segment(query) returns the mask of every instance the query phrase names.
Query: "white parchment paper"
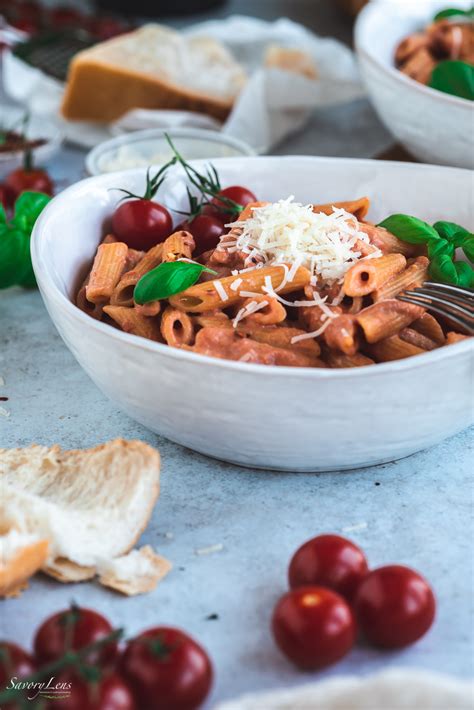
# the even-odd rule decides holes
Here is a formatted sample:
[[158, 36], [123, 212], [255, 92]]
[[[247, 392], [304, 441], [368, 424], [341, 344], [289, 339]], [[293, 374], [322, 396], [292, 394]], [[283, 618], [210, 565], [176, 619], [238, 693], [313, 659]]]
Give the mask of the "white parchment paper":
[[[244, 16], [233, 16], [224, 20], [205, 22], [187, 28], [184, 34], [211, 36], [223, 42], [247, 71], [249, 79], [226, 123], [220, 128], [226, 133], [245, 141], [258, 152], [268, 151], [286, 136], [302, 127], [313, 109], [344, 103], [364, 95], [353, 54], [350, 50], [336, 40], [319, 37], [302, 26], [285, 18], [270, 22]], [[27, 105], [32, 113], [58, 118], [63, 86], [35, 69], [29, 67], [8, 53], [4, 62], [4, 79], [6, 91], [13, 98]], [[68, 140], [89, 148], [118, 131], [153, 127], [174, 127], [178, 119], [183, 126], [182, 111], [179, 120], [175, 112], [159, 111], [136, 112], [132, 111], [120, 120], [117, 125], [104, 127], [86, 123], [68, 122], [64, 126]], [[291, 72], [262, 67], [262, 62], [266, 47], [271, 44], [305, 50], [314, 60], [319, 76], [318, 80], [311, 80]], [[190, 113], [186, 125], [203, 124], [203, 118]]]

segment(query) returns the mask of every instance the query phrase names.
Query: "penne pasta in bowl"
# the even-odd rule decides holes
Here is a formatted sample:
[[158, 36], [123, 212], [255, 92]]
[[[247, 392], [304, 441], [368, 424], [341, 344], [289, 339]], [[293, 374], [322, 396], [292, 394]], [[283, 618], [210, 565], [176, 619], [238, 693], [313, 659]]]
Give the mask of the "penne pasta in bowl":
[[[136, 195], [142, 191], [145, 177], [143, 169], [83, 180], [54, 199], [39, 221], [32, 238], [32, 257], [38, 284], [53, 321], [73, 354], [102, 391], [142, 424], [196, 451], [247, 466], [295, 471], [347, 469], [392, 460], [429, 446], [469, 425], [473, 415], [469, 379], [472, 375], [472, 340], [419, 307], [397, 300], [398, 294], [425, 281], [434, 261], [424, 244], [407, 242], [382, 225], [389, 215], [412, 214], [423, 224], [454, 223], [470, 229], [474, 220], [469, 172], [456, 169], [350, 160], [290, 157], [215, 160], [214, 166], [222, 187], [243, 183], [256, 199], [237, 209], [233, 200], [226, 201], [221, 232], [211, 249], [191, 219], [182, 221], [194, 185], [179, 165], [172, 165], [153, 200], [170, 210], [169, 234], [152, 246], [124, 233], [116, 217], [124, 196], [114, 188]], [[205, 164], [193, 163], [190, 170], [205, 172]], [[205, 201], [205, 212], [215, 208], [215, 200]]]

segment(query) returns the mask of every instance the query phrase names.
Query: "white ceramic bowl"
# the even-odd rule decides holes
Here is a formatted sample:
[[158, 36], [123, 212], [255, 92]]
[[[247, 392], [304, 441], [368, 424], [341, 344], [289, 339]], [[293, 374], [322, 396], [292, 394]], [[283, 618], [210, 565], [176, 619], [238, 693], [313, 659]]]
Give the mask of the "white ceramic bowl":
[[119, 136], [103, 142], [90, 151], [86, 157], [86, 168], [89, 175], [97, 175], [137, 167], [146, 167], [152, 163], [164, 163], [172, 157], [172, 152], [166, 140], [165, 132], [170, 136], [179, 152], [188, 159], [212, 159], [224, 157], [237, 157], [254, 155], [255, 153], [251, 147], [237, 139], [219, 132], [192, 128], [165, 129], [155, 128], [137, 131]]
[[[68, 347], [98, 387], [132, 417], [154, 431], [201, 453], [247, 466], [295, 471], [348, 469], [393, 460], [432, 445], [468, 426], [472, 419], [472, 341], [466, 341], [409, 359], [360, 369], [332, 370], [267, 367], [206, 357], [175, 349], [124, 333], [89, 317], [70, 302], [94, 255], [105, 221], [122, 195], [108, 188], [120, 186], [137, 193], [144, 185], [143, 169], [87, 179], [65, 190], [52, 201], [38, 221], [32, 239], [32, 256], [35, 273], [48, 311]], [[359, 160], [301, 157], [258, 157], [215, 160], [223, 185], [244, 183], [262, 199], [275, 200], [292, 194], [303, 203], [350, 199], [367, 193], [374, 201], [370, 216], [376, 221], [391, 213], [404, 211], [432, 221], [442, 218], [470, 226], [473, 220], [472, 188], [469, 171], [419, 165]], [[177, 175], [166, 181], [159, 198], [169, 205], [184, 207], [186, 197], [183, 178]]]
[[[415, 157], [426, 162], [474, 169], [474, 102], [431, 89], [411, 79], [394, 67], [394, 53], [400, 41], [411, 33], [425, 27], [438, 11], [450, 4], [445, 0], [375, 0], [367, 5], [359, 15], [355, 30], [355, 42], [360, 66], [369, 94], [382, 121], [391, 132]], [[471, 0], [458, 0], [453, 6], [467, 8], [472, 5]]]

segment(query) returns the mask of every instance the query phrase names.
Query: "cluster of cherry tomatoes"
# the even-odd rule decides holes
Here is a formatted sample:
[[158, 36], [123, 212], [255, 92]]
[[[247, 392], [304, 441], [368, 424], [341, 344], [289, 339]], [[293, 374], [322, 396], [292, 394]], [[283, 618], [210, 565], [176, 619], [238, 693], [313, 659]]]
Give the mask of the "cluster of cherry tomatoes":
[[402, 648], [420, 639], [430, 628], [435, 616], [435, 599], [429, 584], [415, 571], [402, 565], [390, 565], [370, 570], [365, 556], [361, 549], [345, 538], [335, 535], [321, 535], [308, 541], [297, 550], [290, 562], [288, 575], [290, 590], [277, 603], [273, 613], [272, 628], [277, 645], [292, 662], [302, 669], [317, 669], [334, 663], [347, 654], [353, 646], [359, 629], [368, 642], [378, 647], [388, 649]]
[[[137, 710], [159, 708], [170, 710], [194, 710], [200, 706], [209, 693], [213, 676], [212, 666], [206, 651], [188, 635], [177, 629], [169, 627], [152, 628], [127, 641], [123, 649], [118, 642], [119, 631], [114, 631], [107, 618], [91, 610], [73, 606], [46, 619], [37, 630], [34, 637], [32, 655], [12, 642], [0, 642], [0, 692], [18, 682], [33, 679], [38, 671], [44, 669], [45, 673], [41, 680], [49, 685], [49, 695], [55, 695], [51, 701], [45, 699], [48, 692], [38, 696], [44, 710]], [[1, 706], [10, 710], [21, 707], [21, 697]], [[29, 696], [35, 695], [35, 688], [30, 688]], [[83, 652], [78, 663], [77, 655]]]
[[49, 9], [35, 0], [0, 0], [0, 15], [4, 15], [8, 22], [14, 27], [32, 36], [43, 30], [52, 31], [60, 31], [68, 29], [79, 29], [88, 31], [91, 36], [99, 41], [106, 40], [127, 31], [130, 27], [113, 17], [88, 15], [73, 7], [60, 5]]
[[[173, 223], [171, 215], [167, 208], [151, 199], [134, 197], [123, 201], [116, 209], [112, 217], [112, 230], [115, 236], [132, 248], [140, 250], [148, 250], [157, 244], [163, 242], [173, 231]], [[191, 233], [195, 239], [196, 245], [195, 255], [197, 256], [216, 247], [222, 234], [226, 231], [224, 224], [235, 219], [226, 209], [222, 199], [231, 201], [242, 207], [256, 200], [255, 195], [245, 187], [239, 186], [230, 186], [217, 192], [211, 201], [200, 208], [198, 213], [187, 218], [176, 227], [176, 231], [183, 229]]]

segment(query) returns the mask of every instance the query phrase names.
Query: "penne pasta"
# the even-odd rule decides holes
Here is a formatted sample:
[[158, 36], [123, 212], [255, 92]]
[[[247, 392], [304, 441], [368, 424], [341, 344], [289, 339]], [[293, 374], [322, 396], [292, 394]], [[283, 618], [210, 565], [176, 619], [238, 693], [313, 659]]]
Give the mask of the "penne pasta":
[[356, 353], [352, 355], [348, 355], [344, 353], [328, 350], [325, 357], [328, 364], [331, 368], [346, 368], [361, 367], [375, 364], [374, 360], [360, 353]]
[[182, 230], [176, 232], [171, 235], [163, 242], [162, 250], [162, 261], [164, 262], [175, 261], [181, 258], [185, 258], [190, 259], [195, 247], [194, 237], [187, 231]]
[[123, 275], [113, 292], [110, 301], [112, 305], [132, 307], [134, 305], [133, 296], [134, 289], [139, 280], [143, 275], [159, 265], [162, 261], [163, 244], [158, 244], [147, 252], [143, 258], [136, 264], [134, 268]]
[[406, 265], [406, 258], [401, 254], [389, 254], [384, 256], [361, 260], [354, 264], [346, 273], [344, 280], [344, 291], [346, 295], [354, 297], [362, 297], [367, 295], [384, 284], [392, 277], [404, 269]]
[[134, 302], [134, 308], [137, 312], [144, 316], [151, 317], [157, 316], [161, 311], [161, 303], [158, 299], [144, 304], [138, 304]]
[[462, 341], [468, 339], [469, 336], [457, 332], [451, 331], [447, 333], [446, 340], [446, 345], [451, 345]]
[[128, 248], [126, 244], [121, 242], [114, 242], [112, 243], [101, 244], [98, 248], [86, 288], [86, 297], [89, 302], [96, 304], [108, 302], [124, 270], [128, 253]]
[[192, 350], [201, 354], [226, 359], [237, 360], [257, 364], [298, 367], [325, 367], [325, 365], [319, 358], [308, 355], [300, 350], [275, 347], [252, 339], [239, 337], [234, 331], [227, 328], [204, 328], [197, 334], [195, 344]]
[[343, 209], [356, 217], [357, 220], [362, 221], [367, 214], [370, 207], [370, 200], [366, 196], [353, 201], [347, 201], [330, 203], [315, 205], [312, 206], [313, 211], [317, 213], [321, 212], [325, 214], [332, 214], [335, 209], [332, 208]]
[[246, 323], [251, 324], [257, 324], [263, 326], [275, 325], [285, 320], [286, 316], [286, 311], [283, 305], [274, 298], [267, 296], [260, 296], [247, 299], [243, 302], [242, 307], [245, 308], [253, 301], [266, 304], [264, 308], [256, 312], [245, 316]]
[[418, 306], [393, 299], [388, 299], [377, 303], [364, 309], [354, 317], [361, 327], [368, 343], [374, 343], [387, 338], [398, 333], [401, 329], [409, 325], [423, 315], [424, 309]]
[[168, 307], [163, 313], [161, 321], [161, 333], [167, 344], [173, 347], [181, 347], [184, 345], [191, 345], [194, 340], [194, 326], [190, 316], [176, 309]]
[[108, 316], [125, 332], [140, 336], [155, 341], [162, 342], [162, 338], [158, 321], [152, 318], [142, 315], [134, 308], [120, 306], [108, 305], [103, 308], [104, 313]]
[[425, 350], [403, 340], [398, 335], [394, 335], [376, 343], [369, 348], [370, 355], [372, 355], [376, 362], [386, 362], [406, 358], [425, 353]]
[[434, 342], [439, 346], [445, 345], [446, 339], [443, 330], [437, 320], [429, 313], [424, 313], [422, 316], [411, 324], [411, 328], [414, 329]]
[[426, 351], [430, 351], [438, 347], [437, 343], [427, 337], [416, 330], [412, 328], [407, 327], [400, 330], [399, 335], [400, 339], [404, 341], [422, 349]]
[[[253, 292], [264, 295], [267, 279], [271, 286], [273, 291], [284, 294], [302, 289], [310, 280], [310, 273], [305, 267], [299, 267], [296, 271], [292, 280], [286, 280], [286, 270], [281, 266], [270, 266], [241, 273], [237, 276], [226, 277], [217, 281], [227, 296], [225, 302], [214, 285], [214, 281], [206, 282], [195, 285], [176, 295], [170, 297], [169, 301], [172, 306], [180, 310], [192, 313], [199, 313], [221, 307], [226, 308], [239, 302], [241, 298], [240, 291]], [[235, 292], [231, 287], [237, 278], [242, 279], [241, 287]]]
[[86, 291], [87, 285], [89, 281], [90, 273], [87, 277], [81, 286], [77, 294], [76, 299], [76, 304], [81, 310], [97, 320], [101, 320], [103, 312], [103, 306], [100, 304], [95, 304], [88, 301], [86, 295]]
[[359, 342], [358, 325], [355, 316], [348, 314], [344, 314], [331, 321], [324, 332], [324, 339], [328, 347], [342, 352], [347, 355], [355, 355], [359, 348]]
[[374, 302], [394, 297], [403, 291], [412, 288], [420, 286], [426, 281], [428, 274], [429, 261], [427, 257], [421, 256], [415, 259], [406, 269], [394, 275], [387, 281], [375, 289], [371, 295]]
[[300, 350], [311, 356], [318, 357], [321, 352], [320, 344], [314, 339], [306, 339], [293, 344], [292, 339], [300, 335], [304, 335], [305, 331], [297, 328], [282, 326], [268, 326], [260, 327], [256, 326], [238, 325], [237, 332], [251, 339], [279, 348], [287, 348]]
[[384, 228], [365, 223], [359, 225], [359, 229], [367, 234], [372, 245], [380, 250], [384, 254], [401, 254], [406, 257], [415, 256], [419, 251], [419, 247], [400, 240]]

